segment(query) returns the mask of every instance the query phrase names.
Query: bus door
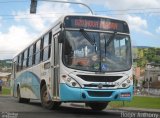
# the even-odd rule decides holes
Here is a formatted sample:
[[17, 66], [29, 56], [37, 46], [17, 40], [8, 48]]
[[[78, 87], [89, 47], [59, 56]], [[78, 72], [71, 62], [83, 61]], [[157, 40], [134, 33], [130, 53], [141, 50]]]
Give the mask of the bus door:
[[59, 70], [60, 72], [59, 67], [60, 67], [59, 64], [59, 47], [58, 38], [58, 34], [57, 34], [53, 36], [53, 41], [52, 46], [53, 44], [52, 48], [53, 54], [52, 52], [53, 56], [51, 57], [53, 57], [52, 61], [53, 59], [53, 77], [52, 75], [53, 79], [53, 92], [54, 100], [60, 99], [59, 98], [59, 74], [60, 76], [59, 72], [60, 74]]
[[12, 65], [12, 69], [11, 82], [11, 89], [12, 87], [11, 95], [15, 96], [15, 90], [14, 92], [15, 88], [15, 82], [14, 82], [16, 78], [16, 61], [13, 61]]

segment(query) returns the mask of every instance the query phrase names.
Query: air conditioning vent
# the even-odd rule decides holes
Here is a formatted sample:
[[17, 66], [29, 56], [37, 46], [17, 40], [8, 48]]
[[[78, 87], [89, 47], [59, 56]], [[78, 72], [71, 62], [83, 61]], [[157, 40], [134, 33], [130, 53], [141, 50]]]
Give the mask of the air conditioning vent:
[[89, 96], [94, 97], [110, 97], [111, 96], [113, 92], [111, 91], [106, 92], [100, 91], [88, 91]]

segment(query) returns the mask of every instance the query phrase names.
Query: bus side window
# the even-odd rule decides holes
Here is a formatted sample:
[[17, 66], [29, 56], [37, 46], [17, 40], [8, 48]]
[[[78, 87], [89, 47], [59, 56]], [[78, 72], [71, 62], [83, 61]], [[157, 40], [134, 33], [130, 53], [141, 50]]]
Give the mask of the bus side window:
[[50, 54], [51, 50], [50, 52], [51, 48], [50, 50], [51, 46], [50, 47], [51, 44], [51, 32], [47, 34], [44, 36], [43, 43], [43, 47], [42, 45], [43, 49], [42, 55], [43, 59], [41, 60], [45, 61], [49, 59], [50, 58]]
[[26, 63], [26, 67], [28, 67], [29, 59], [29, 49], [28, 47], [27, 52]]
[[50, 32], [49, 35], [49, 47], [48, 54], [48, 58], [50, 58], [51, 54], [51, 48], [52, 36], [52, 32]]
[[24, 51], [24, 53], [23, 64], [23, 68], [24, 70], [27, 66], [27, 61], [28, 53], [28, 49]]
[[36, 49], [36, 44], [37, 43], [33, 44], [33, 52], [32, 61], [32, 65], [36, 64], [35, 63], [35, 59], [36, 51], [35, 53]]
[[28, 61], [29, 59], [28, 66], [32, 66], [32, 62], [33, 54], [33, 44], [30, 48], [29, 46], [29, 55], [28, 59], [29, 57]]
[[16, 65], [16, 72], [18, 72], [19, 64], [19, 56], [17, 56]]
[[41, 40], [40, 43], [41, 41], [40, 46], [40, 62], [43, 61], [43, 36], [40, 40]]
[[20, 53], [19, 57], [18, 70], [19, 72], [21, 69], [21, 65], [22, 59], [22, 55]]
[[20, 69], [21, 69], [22, 71], [23, 67], [24, 56], [24, 52], [22, 52], [21, 55], [22, 55], [21, 58], [21, 65], [20, 63], [21, 67]]
[[41, 40], [39, 40], [36, 42], [35, 51], [35, 64], [38, 64], [40, 61], [40, 50]]

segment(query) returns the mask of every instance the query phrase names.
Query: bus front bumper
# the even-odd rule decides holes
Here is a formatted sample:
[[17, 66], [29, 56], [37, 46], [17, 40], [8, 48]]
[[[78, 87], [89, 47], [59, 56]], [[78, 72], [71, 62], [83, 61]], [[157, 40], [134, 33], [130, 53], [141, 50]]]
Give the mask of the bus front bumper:
[[64, 84], [60, 84], [60, 97], [61, 101], [72, 102], [72, 101], [74, 102], [78, 101], [76, 102], [98, 101], [107, 101], [105, 102], [110, 101], [130, 101], [132, 100], [133, 92], [133, 86], [128, 87], [130, 88], [122, 89], [106, 89], [108, 90], [100, 89], [91, 89], [75, 88], [69, 87], [68, 85]]

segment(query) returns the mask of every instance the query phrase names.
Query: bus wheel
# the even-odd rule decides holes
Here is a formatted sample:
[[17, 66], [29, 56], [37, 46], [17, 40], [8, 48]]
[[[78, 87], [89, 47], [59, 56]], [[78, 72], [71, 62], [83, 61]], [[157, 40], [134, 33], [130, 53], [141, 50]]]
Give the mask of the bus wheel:
[[59, 107], [61, 104], [61, 102], [57, 102], [49, 100], [48, 98], [48, 94], [47, 90], [46, 85], [43, 85], [42, 89], [41, 90], [41, 102], [42, 106], [46, 108], [52, 110], [50, 109], [55, 109]]
[[30, 99], [26, 98], [21, 98], [20, 89], [18, 86], [17, 91], [17, 98], [19, 103], [29, 103], [30, 101]]
[[107, 107], [108, 103], [109, 102], [91, 102], [86, 104], [88, 105], [88, 106], [92, 108], [92, 110], [99, 111], [103, 110]]

